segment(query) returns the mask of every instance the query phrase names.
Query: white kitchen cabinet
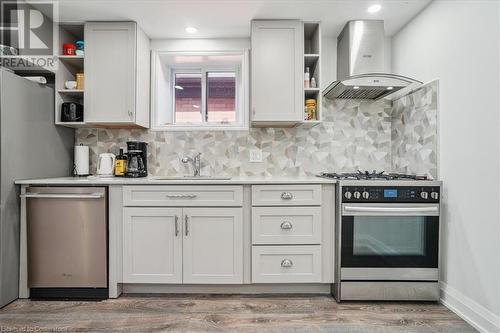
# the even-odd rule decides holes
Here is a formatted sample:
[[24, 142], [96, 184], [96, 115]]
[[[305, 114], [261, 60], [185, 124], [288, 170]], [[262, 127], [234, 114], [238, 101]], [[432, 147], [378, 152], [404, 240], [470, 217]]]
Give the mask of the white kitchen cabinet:
[[242, 206], [243, 196], [242, 187], [237, 185], [215, 185], [193, 186], [186, 185], [174, 186], [151, 186], [146, 185], [142, 186], [125, 186], [123, 192], [123, 202], [125, 206], [164, 206], [185, 207], [189, 206], [202, 207], [210, 206], [215, 207]]
[[252, 21], [251, 36], [251, 68], [252, 124], [256, 126], [263, 125], [284, 125], [297, 123], [302, 121], [304, 112], [303, 99], [303, 85], [304, 43], [302, 22], [297, 20], [281, 20], [277, 21], [265, 20]]
[[288, 184], [284, 185], [252, 185], [252, 206], [317, 206], [321, 205], [321, 185], [310, 184], [304, 185], [293, 185]]
[[321, 245], [316, 245], [312, 246], [302, 245], [298, 246], [252, 246], [252, 283], [317, 283], [321, 282], [322, 265], [321, 264]]
[[192, 283], [205, 284], [212, 283], [237, 284], [243, 283], [243, 221], [241, 208], [184, 208], [183, 271], [183, 283]]
[[322, 224], [321, 207], [290, 207], [252, 207], [252, 242], [254, 245], [263, 244], [289, 244], [293, 245], [300, 244], [321, 244], [321, 230]]
[[123, 282], [128, 283], [182, 283], [182, 227], [181, 223], [182, 213], [182, 208], [135, 208], [125, 207], [123, 213]]
[[135, 22], [86, 22], [85, 27], [85, 58], [84, 62], [85, 72], [85, 90], [84, 94], [85, 106], [85, 123], [99, 125], [121, 127], [149, 127], [150, 48], [148, 39]]

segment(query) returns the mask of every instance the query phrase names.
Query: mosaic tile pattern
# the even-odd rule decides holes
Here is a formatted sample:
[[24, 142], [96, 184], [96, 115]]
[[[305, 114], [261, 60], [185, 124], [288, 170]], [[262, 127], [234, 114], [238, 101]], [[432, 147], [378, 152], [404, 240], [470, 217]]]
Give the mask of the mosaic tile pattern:
[[[192, 174], [191, 166], [182, 163], [180, 158], [202, 152], [202, 174], [222, 176], [311, 176], [323, 171], [351, 172], [357, 170], [384, 170], [390, 172], [425, 174], [437, 179], [437, 115], [438, 81], [426, 85], [419, 90], [392, 103], [388, 101], [335, 100], [323, 99], [323, 122], [315, 127], [301, 125], [291, 129], [271, 128], [252, 128], [247, 131], [200, 131], [172, 132], [131, 129], [76, 129], [75, 142], [90, 146], [91, 162], [91, 172], [95, 172], [97, 155], [104, 152], [118, 153], [120, 147], [126, 147], [126, 141], [137, 140], [148, 142], [148, 170], [151, 176], [175, 176]], [[263, 163], [249, 163], [249, 153], [251, 149], [263, 149]]]
[[417, 91], [398, 100], [394, 101], [392, 113], [392, 167], [393, 171], [406, 173], [425, 174], [437, 180], [438, 129], [437, 121], [438, 117], [438, 81], [433, 81]]
[[[129, 129], [76, 129], [76, 144], [90, 145], [91, 163], [91, 172], [95, 172], [97, 154], [105, 152], [118, 153], [119, 147], [126, 147], [126, 141], [137, 140], [148, 142], [148, 167], [150, 175], [172, 176], [192, 174], [191, 166], [182, 164], [181, 157], [202, 151], [202, 173], [220, 176], [300, 176], [313, 175], [326, 170], [336, 171], [371, 170], [390, 170], [392, 165], [391, 152], [391, 103], [384, 100], [375, 102], [355, 100], [330, 100], [325, 98], [323, 105], [324, 123], [311, 128], [303, 125], [291, 129], [271, 128], [252, 128], [248, 131], [197, 131], [175, 132]], [[256, 148], [263, 150], [263, 163], [249, 163], [249, 151]]]

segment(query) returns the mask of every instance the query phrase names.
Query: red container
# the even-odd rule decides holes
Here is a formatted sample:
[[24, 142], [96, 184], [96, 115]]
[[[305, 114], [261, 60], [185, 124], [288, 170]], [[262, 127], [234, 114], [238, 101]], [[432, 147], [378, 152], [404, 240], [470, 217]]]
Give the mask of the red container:
[[75, 44], [71, 43], [64, 43], [63, 46], [63, 55], [75, 55], [75, 51], [76, 47]]

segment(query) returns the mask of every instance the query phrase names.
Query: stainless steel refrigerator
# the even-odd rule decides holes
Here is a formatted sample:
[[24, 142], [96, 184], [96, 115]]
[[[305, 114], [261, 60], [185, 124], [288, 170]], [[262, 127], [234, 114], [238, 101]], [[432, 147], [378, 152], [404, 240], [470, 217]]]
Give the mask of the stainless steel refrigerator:
[[74, 142], [74, 129], [54, 126], [54, 91], [53, 87], [38, 84], [0, 68], [0, 220], [0, 308], [18, 298], [19, 260], [19, 227], [20, 223], [19, 200], [19, 188], [14, 185], [14, 180], [23, 179], [67, 176], [71, 174], [73, 160], [72, 155], [72, 149]]

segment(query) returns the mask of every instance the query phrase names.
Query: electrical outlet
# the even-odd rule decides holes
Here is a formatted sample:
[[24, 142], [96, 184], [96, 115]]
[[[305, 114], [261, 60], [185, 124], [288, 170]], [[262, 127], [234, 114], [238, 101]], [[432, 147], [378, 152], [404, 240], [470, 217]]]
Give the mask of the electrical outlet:
[[260, 149], [251, 149], [249, 152], [249, 158], [250, 162], [254, 162], [259, 163], [257, 162], [262, 162], [263, 157], [262, 156], [262, 150]]

